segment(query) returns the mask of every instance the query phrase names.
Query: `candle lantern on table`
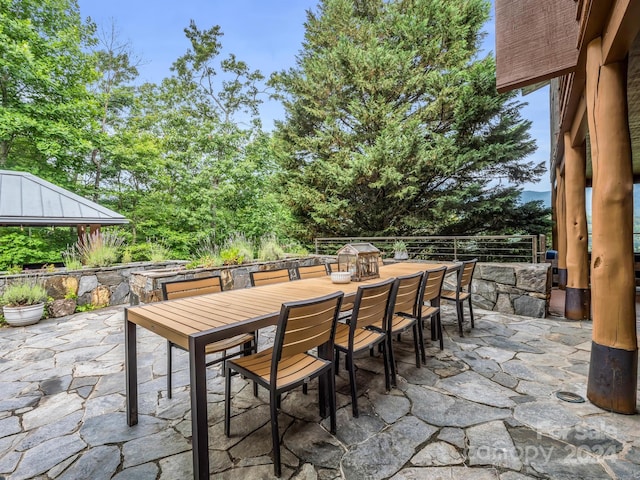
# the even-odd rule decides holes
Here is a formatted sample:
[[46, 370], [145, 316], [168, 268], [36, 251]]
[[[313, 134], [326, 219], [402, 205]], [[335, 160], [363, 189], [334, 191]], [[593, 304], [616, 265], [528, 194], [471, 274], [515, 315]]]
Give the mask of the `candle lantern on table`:
[[361, 281], [380, 277], [379, 270], [379, 264], [381, 256], [380, 250], [370, 243], [352, 243], [346, 245], [339, 249], [337, 253], [338, 259], [338, 269], [342, 272], [350, 272], [352, 281]]

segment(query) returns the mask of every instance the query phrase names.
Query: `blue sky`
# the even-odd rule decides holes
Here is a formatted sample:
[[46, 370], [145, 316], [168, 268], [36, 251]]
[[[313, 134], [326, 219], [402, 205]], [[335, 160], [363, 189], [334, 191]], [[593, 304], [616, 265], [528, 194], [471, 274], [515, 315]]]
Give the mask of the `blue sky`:
[[[223, 47], [223, 57], [232, 52], [252, 69], [258, 69], [266, 76], [275, 71], [295, 66], [295, 56], [301, 50], [307, 9], [314, 9], [318, 0], [106, 0], [78, 0], [82, 17], [92, 17], [100, 28], [110, 29], [112, 22], [116, 27], [119, 39], [130, 43], [133, 51], [143, 60], [139, 68], [141, 82], [147, 81], [158, 83], [170, 74], [170, 65], [190, 47], [183, 31], [192, 18], [201, 30], [219, 24], [224, 35], [221, 39]], [[522, 110], [522, 116], [532, 121], [531, 136], [537, 140], [538, 150], [527, 160], [549, 163], [549, 110], [548, 87], [527, 96], [522, 99], [530, 104]], [[275, 102], [268, 102], [261, 108], [264, 127], [271, 129], [273, 120], [284, 118], [284, 110]], [[486, 52], [495, 50], [493, 17], [487, 24], [484, 48]], [[525, 190], [550, 191], [548, 172], [539, 183], [524, 185]]]

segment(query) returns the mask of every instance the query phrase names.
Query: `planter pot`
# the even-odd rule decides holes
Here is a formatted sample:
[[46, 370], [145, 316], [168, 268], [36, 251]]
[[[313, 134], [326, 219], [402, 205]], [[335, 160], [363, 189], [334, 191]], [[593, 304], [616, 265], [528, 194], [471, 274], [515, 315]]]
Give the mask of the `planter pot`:
[[3, 309], [4, 318], [7, 323], [12, 326], [24, 326], [37, 323], [42, 317], [44, 313], [44, 303], [40, 303], [35, 305], [16, 307], [12, 307], [4, 306]]
[[395, 252], [394, 255], [394, 259], [397, 260], [407, 260], [408, 258], [408, 253], [406, 252]]

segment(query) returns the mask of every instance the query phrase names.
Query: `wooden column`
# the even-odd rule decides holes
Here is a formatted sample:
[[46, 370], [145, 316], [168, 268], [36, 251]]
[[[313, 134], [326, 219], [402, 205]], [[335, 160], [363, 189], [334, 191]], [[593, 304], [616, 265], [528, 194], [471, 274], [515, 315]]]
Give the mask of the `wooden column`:
[[619, 413], [632, 414], [636, 412], [637, 363], [638, 359], [635, 312], [635, 286], [633, 244], [633, 180], [626, 94], [626, 60], [603, 65], [601, 39], [597, 38], [588, 44], [586, 71], [586, 98], [593, 167], [592, 202], [592, 257], [591, 274], [593, 325], [591, 357], [587, 393], [589, 400], [599, 407]]
[[85, 236], [86, 232], [86, 225], [77, 225], [77, 229], [78, 243], [80, 245], [84, 245]]
[[570, 133], [564, 133], [565, 169], [566, 239], [566, 259], [567, 275], [565, 305], [565, 317], [569, 319], [581, 320], [590, 318], [590, 299], [588, 249], [588, 238], [585, 200], [586, 178], [586, 151], [584, 144], [578, 147], [573, 147]]
[[557, 183], [556, 204], [557, 231], [558, 235], [557, 249], [558, 253], [558, 287], [563, 290], [566, 288], [567, 278], [566, 251], [567, 238], [566, 223], [565, 183], [565, 179], [561, 172], [559, 167], [556, 167], [556, 179]]

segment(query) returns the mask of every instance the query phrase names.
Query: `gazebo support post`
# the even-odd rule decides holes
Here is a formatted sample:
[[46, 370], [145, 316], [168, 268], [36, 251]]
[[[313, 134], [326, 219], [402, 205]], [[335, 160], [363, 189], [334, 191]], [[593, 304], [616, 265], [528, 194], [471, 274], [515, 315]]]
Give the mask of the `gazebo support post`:
[[77, 225], [77, 229], [78, 245], [82, 246], [84, 244], [86, 229], [86, 225]]
[[586, 151], [583, 145], [573, 148], [570, 133], [564, 133], [565, 166], [566, 228], [566, 257], [567, 275], [565, 305], [565, 317], [574, 320], [584, 320], [590, 318], [590, 302], [587, 225], [585, 201], [586, 175]]
[[558, 240], [557, 244], [558, 268], [558, 287], [562, 290], [566, 289], [567, 279], [566, 250], [567, 246], [566, 213], [565, 178], [559, 167], [556, 170], [557, 191], [556, 198], [556, 208], [557, 228]]
[[626, 93], [626, 60], [604, 64], [601, 37], [590, 42], [587, 48], [586, 77], [586, 99], [593, 168], [592, 232], [593, 238], [591, 274], [592, 289], [593, 328], [587, 395], [590, 401], [600, 407], [617, 413], [632, 414], [636, 412], [637, 364], [638, 358], [635, 311], [635, 285], [633, 243], [633, 179]]

